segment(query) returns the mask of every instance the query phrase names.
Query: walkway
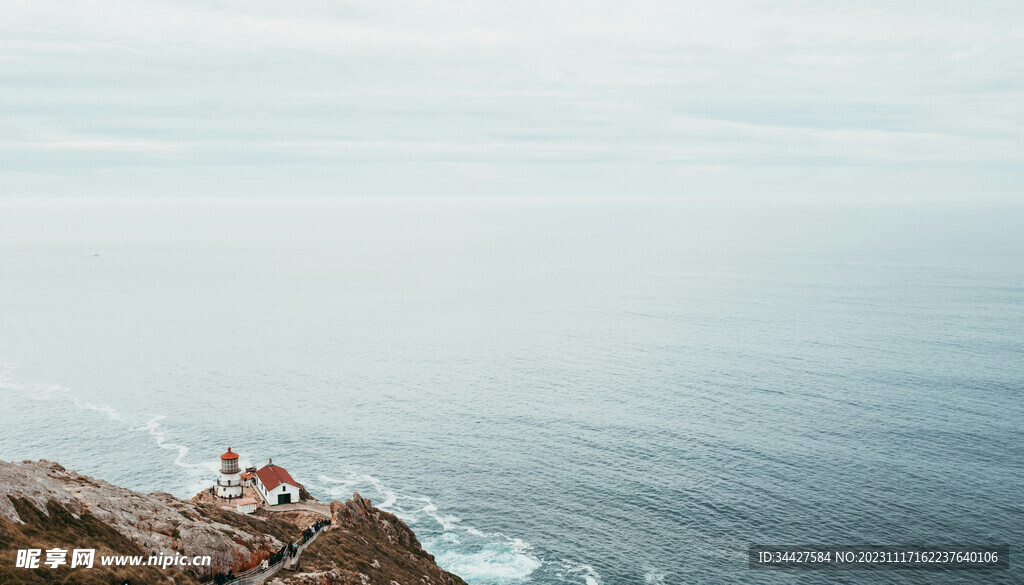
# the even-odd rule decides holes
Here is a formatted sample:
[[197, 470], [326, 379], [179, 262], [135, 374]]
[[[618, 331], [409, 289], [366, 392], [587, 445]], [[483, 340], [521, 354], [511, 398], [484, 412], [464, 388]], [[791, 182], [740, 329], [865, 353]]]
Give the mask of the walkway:
[[301, 555], [307, 546], [316, 540], [316, 539], [323, 530], [323, 527], [322, 529], [313, 531], [308, 539], [297, 547], [286, 559], [284, 565], [285, 569], [294, 571], [298, 568]]
[[294, 570], [298, 567], [300, 555], [309, 544], [313, 542], [330, 524], [329, 519], [317, 523], [306, 529], [300, 538], [282, 548], [271, 556], [267, 567], [258, 566], [237, 575], [229, 579], [223, 574], [201, 585], [260, 585], [278, 573], [281, 569]]

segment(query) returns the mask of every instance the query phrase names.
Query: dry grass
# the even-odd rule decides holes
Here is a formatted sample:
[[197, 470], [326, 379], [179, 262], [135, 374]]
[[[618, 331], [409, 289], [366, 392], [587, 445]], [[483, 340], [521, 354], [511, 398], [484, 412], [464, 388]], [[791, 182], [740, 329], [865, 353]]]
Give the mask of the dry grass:
[[[382, 533], [368, 529], [356, 530], [340, 527], [323, 532], [304, 552], [301, 561], [301, 571], [327, 571], [332, 569], [365, 574], [371, 577], [374, 583], [396, 581], [400, 583], [419, 583], [424, 575], [430, 575], [435, 583], [443, 583], [445, 574], [454, 583], [464, 583], [461, 579], [442, 570], [422, 550], [410, 550], [396, 543], [390, 543]], [[375, 559], [379, 566], [372, 566]]]
[[305, 526], [301, 527], [285, 519], [271, 515], [247, 515], [223, 509], [215, 505], [207, 504], [197, 504], [204, 517], [217, 522], [238, 528], [244, 531], [255, 534], [267, 534], [273, 536], [282, 542], [287, 543], [297, 538]]
[[[147, 555], [139, 547], [109, 526], [87, 513], [77, 519], [62, 506], [52, 501], [47, 504], [48, 516], [26, 501], [11, 497], [12, 502], [24, 524], [0, 522], [0, 582], [4, 585], [133, 585], [169, 583], [171, 578], [179, 585], [194, 585], [198, 582], [194, 577], [179, 571], [147, 567], [105, 567], [98, 564], [100, 555]], [[69, 550], [76, 548], [96, 548], [96, 562], [93, 569], [76, 568], [71, 570], [67, 565], [52, 569], [41, 564], [39, 569], [15, 568], [17, 549], [31, 549], [63, 548]]]

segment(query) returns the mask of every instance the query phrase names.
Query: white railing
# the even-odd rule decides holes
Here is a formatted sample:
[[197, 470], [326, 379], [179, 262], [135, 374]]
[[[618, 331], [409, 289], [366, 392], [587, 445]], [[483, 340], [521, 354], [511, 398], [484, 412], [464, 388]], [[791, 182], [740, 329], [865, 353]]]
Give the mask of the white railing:
[[[284, 549], [285, 553], [281, 559], [265, 568], [258, 566], [233, 576], [233, 579], [223, 581], [224, 585], [259, 585], [274, 576], [283, 568], [294, 569], [298, 564], [299, 557], [304, 549], [315, 540], [320, 533], [330, 525], [323, 525], [313, 533], [311, 537], [303, 541], [303, 536], [295, 542], [297, 549], [292, 553], [292, 543], [287, 544]], [[204, 585], [218, 585], [214, 579], [201, 584]]]
[[285, 568], [291, 570], [295, 570], [298, 566], [301, 555], [305, 548], [315, 540], [325, 527], [321, 527], [319, 530], [315, 531], [309, 539], [299, 545], [298, 546], [293, 554], [289, 555], [285, 560]]
[[[259, 585], [277, 574], [283, 568], [288, 556], [282, 557], [282, 559], [266, 568], [259, 566], [234, 576], [233, 580], [224, 580], [225, 585]], [[210, 581], [202, 585], [215, 585], [216, 581]]]

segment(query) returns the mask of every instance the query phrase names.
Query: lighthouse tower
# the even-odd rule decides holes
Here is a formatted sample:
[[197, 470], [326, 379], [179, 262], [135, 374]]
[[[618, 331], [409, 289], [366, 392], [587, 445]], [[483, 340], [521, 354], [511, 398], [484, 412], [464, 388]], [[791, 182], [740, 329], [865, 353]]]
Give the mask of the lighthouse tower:
[[241, 478], [238, 460], [238, 454], [233, 452], [229, 446], [227, 452], [220, 456], [221, 462], [221, 467], [216, 488], [216, 496], [223, 498], [240, 498], [242, 494]]

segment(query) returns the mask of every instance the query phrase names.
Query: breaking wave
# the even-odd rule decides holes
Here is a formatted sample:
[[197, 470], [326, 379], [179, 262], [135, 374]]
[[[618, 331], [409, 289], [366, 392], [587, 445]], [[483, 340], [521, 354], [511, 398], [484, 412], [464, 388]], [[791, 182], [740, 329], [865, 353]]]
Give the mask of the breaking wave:
[[173, 463], [180, 467], [188, 468], [205, 467], [200, 464], [188, 464], [183, 460], [189, 451], [188, 447], [167, 441], [164, 432], [159, 429], [161, 425], [160, 421], [167, 417], [163, 415], [156, 415], [148, 421], [146, 425], [137, 429], [147, 431], [155, 439], [158, 446], [163, 449], [177, 451], [177, 455]]
[[598, 573], [592, 566], [563, 559], [560, 564], [559, 570], [555, 573], [561, 580], [575, 582], [582, 582], [588, 585], [602, 585], [602, 581]]
[[521, 541], [515, 540], [511, 543], [497, 541], [483, 544], [473, 551], [469, 551], [452, 548], [439, 548], [435, 558], [436, 562], [447, 570], [457, 574], [469, 583], [479, 582], [484, 583], [506, 583], [523, 580], [543, 564], [532, 553], [530, 547]]
[[91, 402], [81, 399], [74, 395], [66, 388], [53, 384], [34, 384], [16, 383], [10, 381], [10, 373], [17, 367], [11, 363], [0, 363], [0, 389], [15, 392], [34, 401], [51, 401], [55, 399], [66, 400], [79, 408], [98, 412], [106, 415], [110, 420], [124, 422], [120, 414], [110, 406], [104, 405], [97, 405]]
[[161, 429], [162, 422], [167, 417], [163, 415], [155, 415], [143, 426], [134, 430], [146, 431], [153, 437], [159, 448], [176, 452], [177, 454], [173, 462], [175, 466], [184, 469], [188, 472], [188, 479], [183, 491], [176, 495], [187, 498], [198, 492], [210, 487], [219, 469], [219, 464], [217, 460], [212, 460], [196, 462], [189, 462], [185, 459], [190, 450], [188, 446], [172, 442], [167, 439], [165, 431]]
[[664, 572], [660, 570], [656, 569], [649, 569], [645, 574], [644, 579], [645, 583], [653, 585], [659, 585], [664, 583], [666, 576]]
[[460, 576], [469, 583], [500, 585], [522, 582], [543, 564], [530, 545], [522, 540], [499, 533], [489, 533], [464, 524], [457, 516], [441, 513], [429, 497], [401, 494], [383, 484], [378, 478], [367, 474], [352, 474], [343, 479], [319, 476], [321, 487], [333, 498], [345, 500], [355, 491], [371, 499], [378, 508], [393, 513], [414, 528], [424, 547], [434, 556], [438, 565]]

